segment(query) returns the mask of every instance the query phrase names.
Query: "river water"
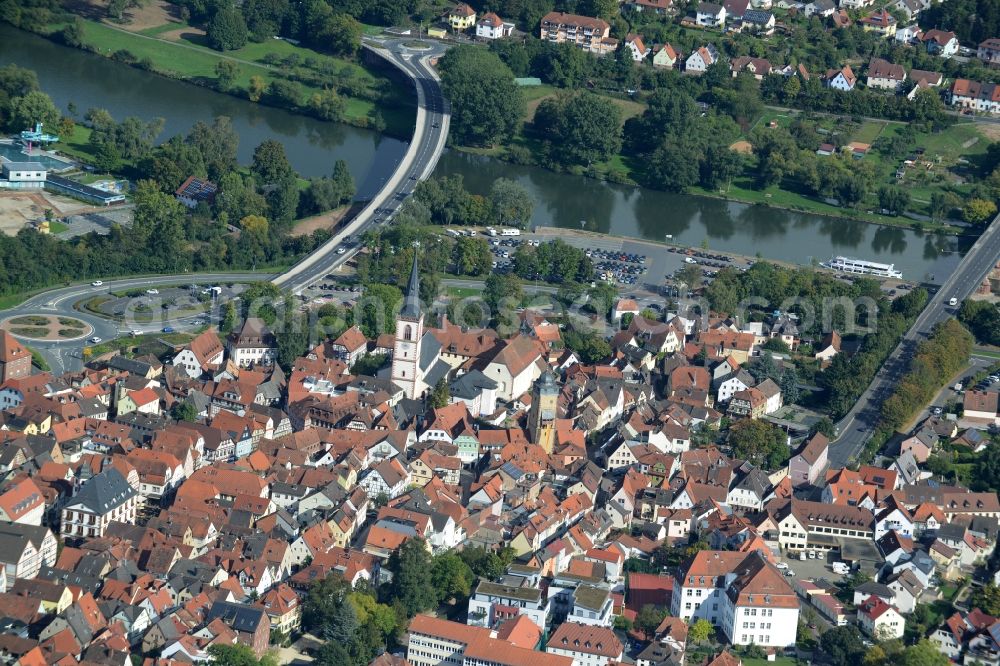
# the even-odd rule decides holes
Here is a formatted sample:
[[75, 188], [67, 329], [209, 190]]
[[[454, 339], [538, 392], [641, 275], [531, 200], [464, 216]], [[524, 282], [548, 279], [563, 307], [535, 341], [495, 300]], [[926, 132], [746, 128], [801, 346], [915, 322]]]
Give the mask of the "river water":
[[[599, 231], [661, 241], [670, 233], [671, 242], [763, 257], [807, 265], [840, 254], [895, 264], [907, 280], [925, 280], [932, 274], [939, 283], [949, 274], [971, 242], [962, 239], [809, 214], [617, 185], [450, 151], [443, 156], [436, 174], [462, 174], [470, 191], [485, 194], [498, 177], [512, 178], [526, 186], [536, 200], [532, 224], [579, 229], [582, 222], [591, 222]], [[154, 75], [96, 56], [64, 47], [0, 23], [0, 66], [13, 62], [36, 71], [42, 86], [64, 110], [72, 101], [81, 116], [90, 107], [104, 107], [118, 119], [128, 116], [166, 119], [162, 140], [186, 131], [198, 120], [209, 121], [220, 114], [230, 117], [240, 136], [239, 160], [249, 163], [254, 147], [269, 137], [282, 141], [293, 167], [305, 176], [329, 175], [336, 159], [346, 160], [359, 187], [359, 197], [369, 197], [395, 168], [408, 144], [368, 131], [300, 116]]]
[[12, 63], [34, 70], [43, 89], [65, 113], [70, 101], [76, 106], [78, 120], [91, 108], [105, 108], [118, 120], [132, 115], [146, 120], [161, 117], [166, 122], [159, 141], [185, 133], [199, 120], [210, 123], [217, 116], [229, 116], [240, 138], [238, 154], [241, 163], [249, 163], [256, 146], [268, 138], [283, 142], [291, 165], [304, 177], [331, 175], [336, 160], [345, 159], [358, 187], [358, 197], [369, 197], [392, 172], [406, 151], [406, 142], [342, 124], [323, 121], [242, 100], [235, 97], [155, 75], [98, 56], [62, 46], [40, 37], [0, 23], [0, 66]]

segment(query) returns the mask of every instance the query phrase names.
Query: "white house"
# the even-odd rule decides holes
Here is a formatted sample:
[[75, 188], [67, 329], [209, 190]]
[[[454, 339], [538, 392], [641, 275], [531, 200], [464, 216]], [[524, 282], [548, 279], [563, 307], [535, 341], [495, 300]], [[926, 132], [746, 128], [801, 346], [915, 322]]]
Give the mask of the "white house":
[[896, 608], [888, 604], [879, 597], [871, 596], [858, 609], [858, 622], [863, 631], [877, 640], [887, 640], [902, 638], [905, 628], [905, 620]]
[[703, 74], [711, 65], [717, 61], [719, 55], [715, 45], [708, 44], [699, 48], [692, 52], [685, 62], [685, 71], [691, 74], [698, 75]]
[[726, 9], [721, 5], [713, 3], [701, 2], [696, 9], [696, 22], [698, 26], [705, 27], [723, 27], [726, 20]]
[[477, 38], [492, 40], [508, 37], [512, 34], [514, 27], [513, 23], [504, 22], [498, 15], [492, 12], [486, 12], [479, 20], [475, 28]]
[[223, 363], [225, 349], [214, 329], [209, 329], [200, 334], [180, 351], [173, 359], [174, 367], [182, 369], [192, 379], [199, 378], [206, 371], [213, 367], [217, 367]]
[[541, 350], [538, 343], [527, 336], [520, 335], [504, 343], [485, 367], [482, 372], [497, 384], [496, 395], [498, 399], [509, 402], [529, 391], [533, 383], [541, 374], [540, 362]]
[[410, 473], [395, 457], [383, 461], [372, 467], [359, 483], [365, 490], [368, 496], [373, 498], [384, 495], [390, 499], [397, 497], [405, 491], [411, 480]]
[[276, 341], [273, 334], [262, 320], [257, 318], [248, 318], [240, 330], [232, 335], [230, 339], [229, 351], [230, 359], [237, 365], [241, 367], [247, 367], [260, 364], [267, 365], [273, 364], [277, 351]]
[[650, 52], [649, 48], [645, 46], [641, 35], [629, 34], [626, 38], [624, 45], [635, 62], [640, 62], [644, 60]]
[[831, 0], [815, 0], [805, 5], [804, 13], [806, 17], [817, 16], [822, 18], [826, 18], [833, 15], [836, 9], [836, 3]]
[[839, 70], [833, 69], [829, 70], [824, 77], [824, 84], [828, 87], [833, 89], [847, 92], [854, 89], [857, 79], [850, 66], [845, 66]]

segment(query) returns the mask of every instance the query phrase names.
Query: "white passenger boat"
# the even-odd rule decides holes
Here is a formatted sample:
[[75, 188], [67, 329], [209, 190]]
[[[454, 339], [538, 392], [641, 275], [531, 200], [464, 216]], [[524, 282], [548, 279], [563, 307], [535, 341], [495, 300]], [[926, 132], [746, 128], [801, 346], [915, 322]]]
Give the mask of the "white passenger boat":
[[894, 269], [894, 264], [887, 264], [840, 256], [836, 256], [828, 262], [820, 264], [824, 267], [843, 272], [850, 273], [870, 275], [880, 277], [902, 279], [902, 273]]

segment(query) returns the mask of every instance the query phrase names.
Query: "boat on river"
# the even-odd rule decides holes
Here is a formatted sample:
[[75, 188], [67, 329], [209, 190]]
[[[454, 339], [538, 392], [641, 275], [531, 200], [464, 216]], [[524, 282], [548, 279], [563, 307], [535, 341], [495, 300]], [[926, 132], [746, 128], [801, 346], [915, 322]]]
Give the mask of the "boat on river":
[[902, 272], [894, 269], [894, 264], [888, 264], [841, 256], [835, 256], [829, 261], [819, 265], [834, 270], [842, 272], [869, 275], [886, 278], [902, 279]]

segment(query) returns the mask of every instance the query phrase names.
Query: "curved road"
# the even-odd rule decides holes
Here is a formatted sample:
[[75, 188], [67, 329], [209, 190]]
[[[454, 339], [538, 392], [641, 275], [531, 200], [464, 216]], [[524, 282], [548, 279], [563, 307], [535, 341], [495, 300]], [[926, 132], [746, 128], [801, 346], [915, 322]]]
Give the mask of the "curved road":
[[430, 62], [443, 54], [447, 47], [437, 42], [424, 42], [428, 48], [418, 49], [408, 47], [414, 40], [384, 39], [365, 39], [365, 48], [392, 63], [415, 82], [418, 104], [413, 138], [399, 166], [383, 187], [361, 211], [346, 225], [337, 231], [331, 239], [297, 264], [273, 280], [276, 284], [296, 294], [316, 282], [348, 260], [358, 250], [357, 241], [345, 243], [347, 237], [354, 239], [370, 227], [388, 221], [399, 209], [418, 181], [428, 178], [433, 171], [445, 147], [450, 119], [449, 106], [441, 91], [438, 76]]
[[[445, 147], [450, 119], [448, 102], [443, 96], [432, 62], [446, 51], [447, 46], [436, 42], [422, 42], [427, 48], [412, 48], [413, 39], [365, 38], [363, 47], [394, 65], [414, 82], [417, 98], [417, 111], [413, 138], [400, 164], [382, 188], [350, 222], [336, 232], [332, 238], [283, 274], [274, 275], [251, 272], [191, 274], [168, 276], [140, 277], [109, 281], [99, 286], [84, 284], [51, 290], [30, 298], [23, 303], [0, 313], [1, 319], [30, 314], [71, 315], [88, 323], [94, 329], [90, 335], [109, 340], [131, 330], [147, 333], [159, 331], [166, 322], [160, 321], [142, 325], [119, 322], [75, 310], [74, 304], [89, 296], [156, 285], [267, 280], [297, 294], [343, 264], [358, 251], [358, 245], [344, 239], [356, 237], [372, 226], [388, 222], [399, 209], [418, 181], [428, 178], [433, 171]], [[42, 341], [25, 340], [40, 352], [55, 372], [78, 369], [82, 364], [80, 353], [88, 340]], [[190, 316], [169, 322], [177, 329], [190, 328], [202, 315]]]

